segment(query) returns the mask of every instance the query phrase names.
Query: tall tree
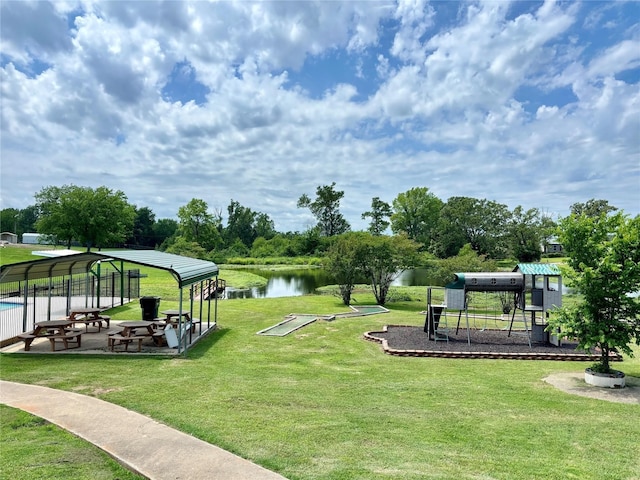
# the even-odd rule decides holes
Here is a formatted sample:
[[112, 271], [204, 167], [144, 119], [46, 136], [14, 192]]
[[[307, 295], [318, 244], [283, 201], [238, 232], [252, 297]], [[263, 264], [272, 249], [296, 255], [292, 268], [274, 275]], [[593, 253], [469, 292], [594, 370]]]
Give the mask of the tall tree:
[[307, 194], [303, 194], [299, 199], [297, 203], [298, 208], [309, 208], [311, 212], [316, 218], [318, 222], [317, 227], [321, 235], [329, 237], [350, 231], [350, 226], [339, 210], [340, 202], [344, 195], [344, 191], [335, 191], [335, 181], [329, 186], [318, 186], [316, 190], [316, 199], [312, 201]]
[[178, 230], [179, 226], [177, 221], [172, 219], [166, 219], [158, 219], [154, 224], [154, 236], [156, 240], [157, 244], [168, 246], [164, 243], [170, 241], [176, 234]]
[[335, 239], [327, 251], [326, 258], [325, 268], [334, 279], [338, 285], [340, 295], [345, 306], [351, 304], [351, 296], [358, 279], [364, 276], [363, 268], [366, 261], [367, 245], [366, 239], [369, 234], [361, 232], [349, 232], [335, 237]]
[[362, 262], [362, 270], [370, 282], [375, 297], [379, 305], [384, 305], [392, 283], [403, 271], [416, 265], [419, 258], [419, 244], [409, 238], [404, 234], [392, 236], [370, 236], [366, 241]]
[[415, 187], [407, 191], [398, 195], [393, 201], [393, 208], [394, 212], [391, 216], [391, 228], [394, 233], [404, 232], [409, 238], [421, 243], [427, 248], [430, 246], [433, 236], [438, 224], [440, 212], [443, 206], [443, 202], [429, 191], [427, 187]]
[[539, 210], [535, 208], [525, 211], [521, 206], [517, 206], [513, 211], [510, 218], [507, 222], [507, 244], [512, 255], [520, 262], [532, 262], [540, 260], [542, 252], [542, 223]]
[[73, 189], [81, 188], [73, 185], [65, 185], [61, 187], [55, 186], [49, 186], [44, 188], [35, 195], [36, 205], [38, 213], [38, 219], [36, 223], [36, 228], [39, 233], [52, 236], [58, 241], [65, 242], [69, 249], [74, 238], [74, 219], [71, 212], [66, 210], [64, 206], [65, 199]]
[[135, 208], [135, 215], [133, 231], [132, 243], [141, 246], [154, 247], [156, 244], [156, 240], [154, 228], [155, 220], [155, 215], [150, 208], [146, 207]]
[[499, 258], [503, 256], [506, 248], [504, 235], [510, 214], [507, 206], [493, 201], [468, 197], [451, 197], [442, 208], [436, 243], [434, 251], [443, 258], [455, 255], [467, 242], [478, 254], [487, 255], [492, 258]]
[[114, 191], [104, 186], [95, 189], [71, 185], [62, 187], [47, 187], [36, 195], [37, 204], [40, 213], [37, 224], [38, 232], [54, 236], [59, 239], [66, 240], [69, 247], [73, 239], [86, 246], [88, 251], [93, 247], [100, 247], [116, 245], [124, 241], [132, 232], [135, 214], [134, 207], [127, 202], [127, 198], [122, 191]]
[[368, 229], [368, 231], [374, 235], [382, 235], [389, 226], [391, 222], [387, 220], [392, 214], [391, 206], [387, 203], [383, 201], [378, 197], [373, 197], [371, 204], [371, 210], [363, 213], [361, 218], [363, 219], [370, 218], [371, 220]]
[[584, 203], [580, 203], [580, 202], [572, 204], [570, 208], [572, 214], [579, 216], [583, 214], [592, 218], [599, 218], [602, 214], [607, 215], [618, 210], [616, 207], [609, 205], [608, 200], [598, 199], [591, 199]]
[[17, 234], [18, 226], [18, 219], [20, 212], [20, 210], [13, 208], [5, 208], [0, 211], [0, 231], [5, 232], [12, 232]]
[[203, 200], [194, 198], [186, 205], [179, 208], [178, 215], [180, 222], [180, 232], [182, 237], [188, 242], [195, 242], [207, 251], [211, 250], [222, 245], [223, 243], [220, 233], [221, 223], [221, 216], [218, 214], [213, 214], [209, 212], [207, 203]]
[[254, 239], [260, 237], [264, 238], [268, 240], [274, 237], [277, 233], [275, 229], [275, 225], [272, 219], [267, 214], [259, 212], [256, 216], [254, 223], [255, 237]]
[[633, 351], [630, 346], [633, 341], [640, 346], [640, 301], [636, 294], [640, 289], [640, 216], [630, 219], [621, 212], [609, 216], [603, 209], [597, 217], [584, 211], [579, 214], [572, 214], [560, 221], [560, 239], [569, 258], [568, 262], [570, 269], [567, 274], [572, 286], [580, 292], [581, 298], [577, 304], [562, 307], [550, 320], [550, 326], [554, 331], [559, 328], [561, 336], [577, 338], [581, 348], [589, 349], [595, 346], [600, 353], [600, 360], [594, 369], [603, 373], [610, 373], [609, 359], [611, 353], [620, 351], [633, 357]]

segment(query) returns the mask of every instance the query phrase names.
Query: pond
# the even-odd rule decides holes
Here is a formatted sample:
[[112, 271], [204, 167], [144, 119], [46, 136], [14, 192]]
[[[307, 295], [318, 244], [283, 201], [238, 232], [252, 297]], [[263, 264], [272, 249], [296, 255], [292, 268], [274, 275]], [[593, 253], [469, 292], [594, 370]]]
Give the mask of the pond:
[[[226, 296], [231, 299], [242, 298], [270, 298], [305, 295], [314, 293], [317, 288], [337, 283], [325, 270], [319, 268], [280, 270], [242, 269], [246, 271], [267, 278], [268, 282], [266, 286], [242, 290], [227, 289]], [[418, 268], [403, 272], [392, 284], [398, 286], [425, 286], [433, 284], [428, 277], [426, 269]], [[359, 283], [367, 283], [364, 279]]]

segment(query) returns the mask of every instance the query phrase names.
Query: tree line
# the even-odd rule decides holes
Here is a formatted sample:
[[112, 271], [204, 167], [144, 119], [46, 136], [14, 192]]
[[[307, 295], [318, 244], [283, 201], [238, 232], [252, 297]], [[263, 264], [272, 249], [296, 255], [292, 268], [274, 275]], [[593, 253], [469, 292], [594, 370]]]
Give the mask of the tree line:
[[[21, 210], [9, 208], [0, 211], [1, 231], [13, 231], [18, 234], [35, 231], [59, 244], [84, 246], [88, 249], [109, 247], [154, 248], [223, 263], [230, 257], [270, 257], [325, 256], [337, 236], [351, 231], [350, 224], [339, 209], [345, 192], [337, 189], [335, 183], [318, 186], [314, 196], [304, 193], [298, 198], [297, 207], [310, 210], [318, 223], [302, 232], [277, 232], [272, 219], [266, 214], [247, 207], [232, 199], [226, 210], [226, 223], [221, 210], [212, 210], [205, 200], [195, 198], [178, 208], [177, 219], [157, 219], [150, 208], [131, 205], [123, 191], [114, 191], [105, 186], [94, 188], [71, 185], [45, 187], [35, 195], [35, 204]], [[425, 187], [416, 187], [400, 193], [390, 204], [374, 196], [369, 210], [361, 214], [361, 219], [369, 220], [367, 231], [371, 236], [402, 235], [417, 244], [420, 251], [442, 259], [456, 256], [466, 244], [472, 251], [489, 259], [512, 258], [522, 261], [539, 261], [543, 249], [557, 233], [557, 222], [540, 209], [518, 206], [511, 210], [505, 205], [492, 200], [455, 196], [443, 202]], [[571, 205], [572, 212], [609, 212], [617, 209], [604, 200], [592, 200]]]

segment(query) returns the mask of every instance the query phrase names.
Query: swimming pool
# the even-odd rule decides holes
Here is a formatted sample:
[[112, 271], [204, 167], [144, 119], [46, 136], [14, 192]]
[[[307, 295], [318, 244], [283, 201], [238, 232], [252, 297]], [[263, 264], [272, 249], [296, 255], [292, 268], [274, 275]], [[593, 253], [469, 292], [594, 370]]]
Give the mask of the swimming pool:
[[0, 301], [0, 311], [9, 310], [7, 309], [22, 307], [23, 305], [22, 303], [14, 302]]

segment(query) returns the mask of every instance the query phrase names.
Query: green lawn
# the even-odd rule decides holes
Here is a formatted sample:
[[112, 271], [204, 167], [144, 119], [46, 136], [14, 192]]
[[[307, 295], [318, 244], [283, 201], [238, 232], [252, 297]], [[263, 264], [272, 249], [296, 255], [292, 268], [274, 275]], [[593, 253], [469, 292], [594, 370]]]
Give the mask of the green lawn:
[[[338, 313], [346, 310], [334, 296], [307, 296], [281, 299], [251, 299], [219, 302], [219, 330], [188, 352], [188, 357], [171, 359], [106, 356], [46, 356], [2, 355], [2, 379], [45, 385], [91, 395], [130, 408], [277, 471], [291, 479], [422, 479], [426, 478], [479, 479], [625, 479], [640, 478], [640, 406], [619, 404], [568, 395], [541, 381], [550, 372], [583, 371], [585, 363], [404, 358], [384, 355], [379, 345], [362, 340], [362, 333], [390, 324], [422, 324], [423, 302], [413, 301], [388, 304], [391, 313], [313, 323], [285, 337], [259, 337], [255, 332], [279, 322], [287, 313]], [[636, 358], [620, 365], [627, 374], [640, 377], [640, 361]], [[129, 307], [139, 313], [138, 304], [118, 310], [113, 318], [130, 316]], [[374, 302], [370, 294], [355, 295], [360, 305]], [[4, 454], [0, 466], [7, 468]]]
[[144, 478], [127, 470], [98, 448], [88, 444], [84, 441], [42, 419], [13, 408], [0, 404], [0, 433], [2, 442], [0, 467], [0, 477], [13, 480], [49, 479], [82, 480], [86, 479], [99, 480], [109, 480], [118, 479], [123, 480]]
[[[553, 372], [581, 372], [587, 365], [575, 362], [460, 360], [391, 357], [383, 354], [379, 345], [362, 340], [363, 333], [390, 324], [422, 325], [425, 293], [421, 286], [395, 291], [387, 314], [315, 322], [285, 337], [256, 336], [256, 332], [279, 322], [289, 313], [340, 313], [348, 309], [331, 295], [219, 301], [219, 329], [191, 350], [186, 358], [49, 355], [45, 356], [1, 355], [0, 375], [2, 379], [42, 385], [87, 394], [127, 407], [254, 461], [293, 480], [324, 479], [636, 479], [640, 478], [640, 406], [612, 403], [565, 394], [541, 380]], [[2, 427], [1, 476], [18, 468], [35, 474], [26, 478], [100, 478], [72, 460], [86, 455], [67, 456], [69, 476], [46, 460], [33, 465], [31, 451], [56, 443], [69, 450], [84, 449], [97, 470], [118, 479], [115, 462], [94, 456], [94, 448], [51, 427], [41, 429], [39, 420], [1, 407]], [[168, 274], [149, 268], [143, 282], [143, 295], [160, 295], [162, 309], [177, 306], [177, 288]], [[108, 312], [114, 320], [140, 317], [140, 305], [135, 302]], [[626, 359], [619, 367], [629, 375], [640, 377], [640, 348], [635, 359]], [[375, 303], [372, 295], [363, 289], [353, 295], [360, 306]], [[238, 285], [258, 280], [223, 268], [220, 276], [234, 275]]]

